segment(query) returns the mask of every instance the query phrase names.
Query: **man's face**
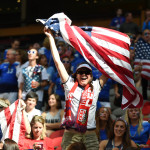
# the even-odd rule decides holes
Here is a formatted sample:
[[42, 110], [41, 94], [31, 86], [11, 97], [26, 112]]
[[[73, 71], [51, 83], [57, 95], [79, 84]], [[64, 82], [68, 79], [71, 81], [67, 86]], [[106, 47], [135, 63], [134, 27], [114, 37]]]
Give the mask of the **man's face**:
[[126, 20], [129, 20], [127, 21], [132, 22], [133, 18], [132, 13], [129, 13], [127, 17], [126, 16]]
[[15, 54], [12, 54], [14, 53], [10, 50], [8, 50], [6, 56], [7, 61], [10, 62], [15, 60]]
[[79, 84], [84, 87], [89, 83], [90, 83], [90, 82], [92, 79], [92, 71], [86, 68], [82, 68], [78, 69], [77, 73], [76, 78]]
[[34, 60], [38, 59], [37, 52], [37, 50], [36, 49], [32, 49], [28, 51], [28, 59], [30, 60]]

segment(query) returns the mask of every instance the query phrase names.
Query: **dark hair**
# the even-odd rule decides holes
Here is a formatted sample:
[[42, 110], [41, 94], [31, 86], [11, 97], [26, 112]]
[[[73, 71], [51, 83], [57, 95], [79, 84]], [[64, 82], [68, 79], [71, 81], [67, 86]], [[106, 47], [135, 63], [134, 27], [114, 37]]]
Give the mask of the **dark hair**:
[[76, 143], [72, 143], [67, 149], [68, 150], [86, 150], [85, 144], [81, 142], [74, 142]]
[[19, 148], [16, 142], [8, 138], [7, 137], [4, 141], [3, 150], [19, 150]]
[[18, 52], [21, 58], [21, 64], [23, 64], [28, 61], [28, 59], [26, 51], [22, 49], [17, 49], [16, 52]]
[[114, 131], [114, 127], [116, 123], [116, 122], [120, 121], [124, 122], [126, 129], [126, 130], [123, 136], [122, 140], [123, 146], [123, 150], [126, 150], [126, 148], [131, 146], [131, 140], [129, 134], [129, 127], [127, 123], [124, 119], [119, 118], [115, 120], [113, 124], [113, 128], [112, 126], [111, 131], [109, 136], [109, 140], [113, 140], [115, 137]]
[[130, 12], [126, 12], [125, 15], [126, 18], [129, 14], [133, 14]]
[[[56, 99], [57, 106], [55, 107], [58, 109], [62, 109], [62, 107], [60, 97], [59, 95], [53, 93], [48, 96], [50, 97], [52, 95], [54, 95]], [[47, 111], [51, 109], [52, 108], [48, 105], [47, 104], [45, 111]], [[49, 101], [49, 98], [48, 99]]]
[[108, 117], [107, 123], [105, 128], [106, 130], [107, 138], [109, 136], [110, 132], [110, 128], [112, 128], [113, 121], [111, 117], [110, 110], [109, 112], [108, 108], [104, 107], [101, 107], [96, 113], [96, 132], [99, 142], [101, 139], [100, 138], [100, 134], [101, 120], [99, 116], [100, 112], [100, 109], [105, 108], [107, 109], [107, 112], [109, 116]]
[[38, 96], [35, 92], [31, 91], [26, 95], [25, 101], [26, 100], [29, 98], [34, 98], [36, 101], [37, 103], [38, 99]]
[[[40, 54], [38, 59], [37, 63], [41, 65], [40, 62], [43, 57], [45, 57], [47, 60], [47, 58], [45, 54]], [[46, 66], [43, 66], [47, 68], [48, 67], [48, 63], [47, 62]]]

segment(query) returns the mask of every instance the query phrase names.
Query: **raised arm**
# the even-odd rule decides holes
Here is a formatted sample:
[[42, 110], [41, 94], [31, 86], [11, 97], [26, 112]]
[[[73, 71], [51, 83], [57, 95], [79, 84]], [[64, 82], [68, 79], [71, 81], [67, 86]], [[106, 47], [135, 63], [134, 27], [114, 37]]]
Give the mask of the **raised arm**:
[[44, 28], [44, 31], [47, 36], [48, 36], [50, 44], [51, 50], [51, 51], [55, 65], [62, 81], [64, 83], [68, 80], [69, 76], [62, 62], [61, 62], [59, 54], [56, 46], [54, 38], [51, 31], [48, 29]]

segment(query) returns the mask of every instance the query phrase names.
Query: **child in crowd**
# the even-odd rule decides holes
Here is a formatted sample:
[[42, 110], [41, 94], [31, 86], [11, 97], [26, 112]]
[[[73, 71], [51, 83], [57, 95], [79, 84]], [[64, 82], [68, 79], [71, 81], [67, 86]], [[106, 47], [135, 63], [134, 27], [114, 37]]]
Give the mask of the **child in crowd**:
[[45, 119], [46, 125], [46, 134], [48, 138], [52, 132], [56, 130], [60, 129], [61, 121], [63, 117], [64, 111], [61, 106], [61, 102], [59, 97], [60, 96], [56, 94], [52, 94], [49, 96], [48, 105], [46, 109], [46, 113], [45, 111], [42, 115]]
[[30, 123], [32, 119], [35, 115], [39, 115], [40, 116], [41, 115], [41, 111], [35, 108], [36, 105], [38, 100], [38, 95], [34, 92], [30, 91], [26, 96], [25, 102], [26, 104], [25, 112], [26, 110], [27, 117]]

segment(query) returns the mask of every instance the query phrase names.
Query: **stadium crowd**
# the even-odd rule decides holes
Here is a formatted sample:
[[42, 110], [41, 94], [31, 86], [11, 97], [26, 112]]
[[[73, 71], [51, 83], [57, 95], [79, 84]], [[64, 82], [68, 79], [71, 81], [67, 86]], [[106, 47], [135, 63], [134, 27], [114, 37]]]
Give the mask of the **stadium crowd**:
[[[25, 117], [26, 132], [25, 139], [22, 141], [23, 145], [23, 149], [58, 150], [115, 150], [150, 150], [150, 123], [148, 122], [150, 119], [150, 98], [148, 94], [148, 91], [150, 87], [150, 36], [150, 10], [146, 10], [145, 13], [146, 17], [142, 29], [133, 21], [133, 17], [131, 12], [126, 13], [123, 17], [122, 9], [118, 9], [116, 13], [116, 17], [111, 20], [110, 28], [127, 34], [129, 37], [131, 42], [130, 49], [130, 60], [134, 78], [137, 88], [141, 86], [144, 103], [141, 108], [128, 108], [122, 111], [121, 106], [122, 94], [123, 90], [122, 85], [111, 79], [109, 79], [101, 73], [95, 68], [89, 65], [81, 54], [69, 45], [60, 37], [54, 36], [50, 30], [44, 28], [44, 32], [46, 36], [43, 40], [43, 46], [38, 43], [34, 43], [27, 49], [20, 49], [20, 43], [19, 39], [14, 39], [11, 44], [11, 47], [5, 50], [3, 56], [3, 61], [0, 65], [0, 111], [3, 111], [18, 99], [22, 99], [22, 103], [23, 113]], [[19, 149], [17, 143], [10, 139], [6, 139], [0, 143], [1, 149], [8, 149], [15, 150]], [[75, 119], [82, 109], [87, 109], [86, 119], [83, 125]], [[80, 105], [79, 101], [88, 98], [82, 95], [87, 92], [91, 96], [90, 100], [92, 104], [88, 109], [86, 105]], [[2, 131], [0, 133], [0, 138], [4, 137]], [[74, 117], [74, 122], [68, 118]]]

